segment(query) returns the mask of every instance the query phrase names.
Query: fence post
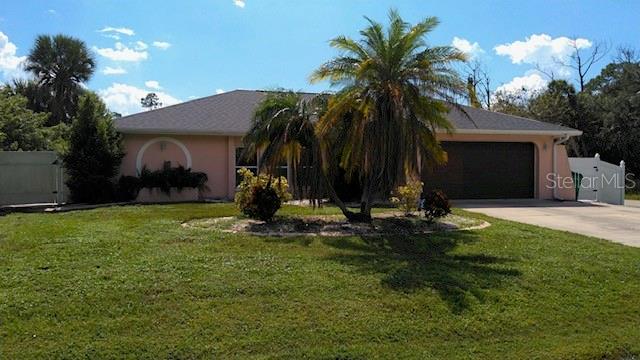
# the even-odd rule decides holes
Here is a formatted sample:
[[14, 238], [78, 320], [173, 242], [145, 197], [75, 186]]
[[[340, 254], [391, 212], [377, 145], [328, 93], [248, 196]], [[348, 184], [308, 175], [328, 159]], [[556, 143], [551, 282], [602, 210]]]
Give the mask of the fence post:
[[598, 192], [598, 179], [600, 178], [599, 174], [599, 170], [600, 164], [599, 165], [600, 159], [600, 154], [596, 153], [594, 157], [594, 166], [595, 178], [594, 176], [592, 187], [593, 185], [593, 190], [595, 193], [595, 201], [597, 202], [599, 201]]
[[626, 181], [626, 165], [624, 160], [620, 160], [620, 172], [622, 177], [621, 181], [622, 183], [620, 189], [620, 193], [621, 199], [620, 204], [623, 205], [625, 204]]

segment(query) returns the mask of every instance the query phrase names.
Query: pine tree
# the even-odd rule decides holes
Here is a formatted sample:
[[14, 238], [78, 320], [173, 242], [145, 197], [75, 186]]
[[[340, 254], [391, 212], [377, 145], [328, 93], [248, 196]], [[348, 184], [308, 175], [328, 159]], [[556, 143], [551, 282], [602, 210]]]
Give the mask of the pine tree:
[[117, 175], [123, 155], [121, 138], [114, 128], [111, 115], [102, 101], [93, 93], [88, 93], [80, 99], [78, 113], [72, 124], [69, 148], [63, 158], [66, 170], [69, 177], [67, 184], [71, 192], [71, 199], [75, 202], [97, 203], [112, 201], [114, 193], [113, 179]]
[[159, 98], [157, 94], [153, 93], [149, 93], [143, 98], [141, 98], [141, 105], [142, 107], [147, 109], [152, 110], [162, 107], [162, 103]]

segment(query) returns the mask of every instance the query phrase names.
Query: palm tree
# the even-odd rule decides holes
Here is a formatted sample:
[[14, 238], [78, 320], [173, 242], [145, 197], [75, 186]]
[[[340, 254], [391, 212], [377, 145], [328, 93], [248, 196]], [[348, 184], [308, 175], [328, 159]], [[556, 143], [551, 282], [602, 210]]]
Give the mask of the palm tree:
[[48, 112], [49, 105], [51, 101], [51, 94], [44, 87], [40, 86], [36, 80], [30, 79], [14, 79], [11, 85], [6, 85], [12, 92], [12, 93], [21, 95], [27, 98], [27, 108], [35, 112], [43, 113]]
[[243, 140], [245, 148], [243, 156], [251, 156], [261, 149], [261, 155], [259, 160], [260, 170], [273, 174], [278, 166], [287, 162], [291, 164], [293, 187], [299, 197], [309, 199], [315, 203], [326, 195], [340, 208], [348, 219], [354, 219], [354, 213], [349, 211], [342, 200], [338, 197], [332, 185], [332, 179], [337, 170], [336, 166], [326, 159], [331, 159], [333, 154], [322, 149], [315, 130], [318, 117], [322, 115], [327, 106], [327, 95], [306, 96], [290, 91], [275, 91], [267, 94], [265, 98], [257, 107], [252, 127]]
[[95, 70], [96, 60], [83, 41], [75, 38], [63, 35], [41, 35], [36, 38], [35, 44], [26, 59], [25, 70], [33, 74], [39, 86], [51, 95], [47, 110], [51, 113], [50, 124], [55, 125], [62, 122], [68, 123], [76, 111], [78, 99], [83, 90], [81, 84], [89, 80]]
[[[291, 92], [273, 92], [256, 109], [254, 125], [243, 141], [249, 153], [264, 149], [260, 160], [261, 169], [272, 173], [276, 166], [286, 160], [292, 164], [297, 184], [293, 188], [306, 190], [304, 197], [318, 199], [326, 194], [337, 204], [350, 221], [371, 221], [371, 206], [376, 196], [387, 196], [392, 189], [406, 181], [407, 176], [417, 176], [428, 163], [441, 163], [447, 158], [436, 138], [436, 130], [453, 131], [446, 115], [457, 98], [465, 95], [465, 84], [452, 67], [456, 62], [465, 60], [465, 55], [448, 46], [428, 47], [424, 38], [438, 23], [437, 19], [429, 18], [411, 27], [395, 11], [390, 11], [390, 26], [385, 33], [382, 25], [369, 19], [370, 26], [361, 31], [362, 39], [358, 41], [342, 36], [332, 40], [330, 45], [342, 51], [342, 55], [326, 63], [313, 73], [311, 81], [329, 80], [332, 85], [341, 85], [342, 89], [332, 96], [322, 95], [312, 98]], [[351, 212], [338, 197], [332, 185], [339, 168], [346, 170], [348, 176], [357, 177], [363, 187], [359, 214]]]
[[370, 221], [372, 204], [376, 196], [387, 196], [392, 189], [406, 181], [407, 176], [418, 175], [426, 163], [440, 163], [447, 159], [436, 138], [436, 130], [453, 131], [446, 117], [450, 104], [465, 94], [465, 85], [452, 66], [466, 59], [464, 54], [449, 46], [429, 46], [424, 37], [439, 24], [436, 17], [429, 17], [412, 26], [403, 20], [394, 9], [389, 14], [389, 27], [385, 30], [383, 25], [368, 18], [369, 25], [360, 32], [361, 40], [354, 40], [345, 36], [339, 36], [330, 41], [331, 46], [341, 51], [340, 55], [322, 65], [311, 76], [311, 82], [329, 81], [332, 86], [338, 85], [342, 88], [330, 99], [327, 110], [320, 118], [316, 127], [317, 137], [325, 142], [324, 149], [333, 146], [326, 143], [334, 129], [340, 127], [344, 129], [340, 164], [350, 177], [357, 173], [363, 188], [359, 220]]

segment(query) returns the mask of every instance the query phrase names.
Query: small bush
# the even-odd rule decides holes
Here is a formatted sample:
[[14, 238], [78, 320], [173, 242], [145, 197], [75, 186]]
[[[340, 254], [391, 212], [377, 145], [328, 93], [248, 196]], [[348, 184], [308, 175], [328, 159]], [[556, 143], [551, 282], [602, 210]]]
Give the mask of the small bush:
[[420, 199], [423, 189], [424, 183], [418, 180], [412, 180], [404, 186], [399, 186], [396, 190], [397, 197], [396, 195], [389, 200], [394, 204], [407, 215], [411, 214], [413, 212], [418, 210]]
[[269, 185], [266, 187], [255, 186], [253, 189], [252, 196], [253, 201], [249, 203], [247, 207], [243, 211], [247, 216], [265, 221], [270, 221], [281, 206], [282, 202], [274, 188]]
[[72, 192], [72, 200], [75, 202], [80, 202], [93, 204], [106, 203], [112, 202], [115, 197], [115, 186], [109, 177], [98, 175], [87, 175], [84, 177], [70, 177], [66, 184]]
[[445, 193], [440, 190], [435, 190], [428, 193], [423, 201], [423, 207], [425, 214], [425, 216], [428, 222], [433, 222], [437, 219], [445, 216], [451, 213], [450, 203]]
[[131, 176], [121, 176], [118, 181], [116, 185], [116, 196], [119, 201], [130, 201], [135, 200], [139, 192], [142, 187], [142, 183], [139, 177]]
[[241, 168], [238, 172], [241, 176], [242, 180], [237, 189], [235, 197], [235, 202], [242, 213], [251, 218], [267, 221], [271, 220], [283, 202], [287, 201], [291, 199], [291, 195], [288, 191], [288, 183], [285, 177], [275, 178], [265, 174], [255, 175], [249, 170], [245, 168]]

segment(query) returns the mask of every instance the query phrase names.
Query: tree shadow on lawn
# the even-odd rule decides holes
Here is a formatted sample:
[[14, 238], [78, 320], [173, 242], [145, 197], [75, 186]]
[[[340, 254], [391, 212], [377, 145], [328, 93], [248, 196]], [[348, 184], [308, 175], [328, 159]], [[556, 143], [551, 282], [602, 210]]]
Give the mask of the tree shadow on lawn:
[[327, 238], [323, 239], [324, 243], [334, 248], [349, 251], [333, 255], [327, 259], [354, 267], [364, 273], [378, 273], [383, 275], [382, 285], [395, 291], [410, 292], [425, 288], [430, 288], [436, 291], [454, 313], [460, 313], [471, 306], [473, 297], [481, 302], [485, 299], [485, 290], [500, 286], [507, 279], [521, 275], [521, 271], [504, 265], [515, 261], [512, 259], [484, 254], [451, 254], [450, 252], [459, 244], [477, 241], [477, 235], [471, 232], [444, 232], [417, 236], [390, 236]]

